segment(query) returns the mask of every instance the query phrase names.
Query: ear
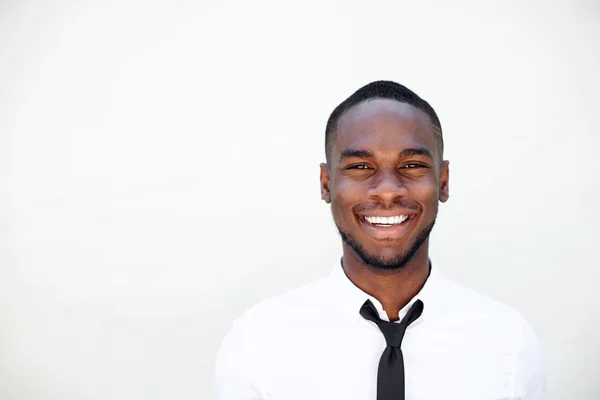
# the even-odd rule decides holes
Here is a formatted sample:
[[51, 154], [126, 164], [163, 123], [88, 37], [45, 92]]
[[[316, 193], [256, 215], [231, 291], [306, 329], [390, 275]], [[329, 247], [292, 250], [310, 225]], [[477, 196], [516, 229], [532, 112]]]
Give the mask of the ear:
[[446, 160], [442, 162], [440, 171], [439, 188], [439, 202], [446, 202], [449, 197], [449, 161]]
[[331, 201], [331, 195], [329, 187], [330, 185], [330, 173], [329, 166], [325, 163], [320, 163], [320, 175], [321, 197], [328, 205]]

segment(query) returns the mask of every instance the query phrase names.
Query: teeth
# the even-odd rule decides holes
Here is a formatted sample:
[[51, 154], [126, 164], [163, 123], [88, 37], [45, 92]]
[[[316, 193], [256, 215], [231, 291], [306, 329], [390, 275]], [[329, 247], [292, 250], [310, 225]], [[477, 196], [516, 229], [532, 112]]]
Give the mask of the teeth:
[[408, 217], [409, 216], [403, 215], [399, 215], [401, 216], [385, 217], [373, 217], [365, 216], [365, 218], [368, 222], [372, 224], [383, 225], [395, 225], [400, 224], [405, 221]]

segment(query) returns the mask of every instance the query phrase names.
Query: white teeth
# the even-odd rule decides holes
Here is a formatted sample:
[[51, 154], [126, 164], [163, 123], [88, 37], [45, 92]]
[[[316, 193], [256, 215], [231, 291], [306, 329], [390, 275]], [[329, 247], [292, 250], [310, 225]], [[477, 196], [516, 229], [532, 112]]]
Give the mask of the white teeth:
[[364, 217], [368, 222], [372, 224], [383, 225], [395, 225], [400, 224], [405, 221], [408, 217], [407, 215], [399, 215], [401, 216], [385, 217], [372, 217], [366, 216]]

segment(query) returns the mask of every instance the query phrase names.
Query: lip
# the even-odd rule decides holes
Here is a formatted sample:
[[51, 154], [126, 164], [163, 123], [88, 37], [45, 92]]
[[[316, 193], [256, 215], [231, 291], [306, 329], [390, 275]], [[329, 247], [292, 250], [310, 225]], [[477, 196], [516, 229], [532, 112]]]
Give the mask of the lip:
[[[412, 211], [407, 213], [397, 212], [393, 214], [388, 213], [356, 214], [359, 223], [374, 239], [387, 241], [394, 240], [399, 240], [406, 236], [417, 214]], [[370, 224], [363, 218], [366, 216], [388, 217], [408, 214], [408, 219], [401, 224], [387, 227], [381, 227]]]
[[391, 217], [405, 215], [409, 216], [409, 218], [414, 217], [417, 213], [414, 211], [402, 210], [391, 213], [383, 213], [379, 212], [369, 213], [361, 213], [355, 214], [361, 217]]

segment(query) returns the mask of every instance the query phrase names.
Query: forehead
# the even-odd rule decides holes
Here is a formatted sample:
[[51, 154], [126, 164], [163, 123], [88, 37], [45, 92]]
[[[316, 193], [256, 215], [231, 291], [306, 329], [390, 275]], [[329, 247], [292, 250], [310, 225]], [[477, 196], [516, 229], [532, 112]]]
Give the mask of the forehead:
[[390, 99], [372, 99], [357, 104], [344, 113], [338, 123], [333, 151], [334, 160], [340, 152], [347, 148], [370, 150], [376, 152], [388, 150], [397, 153], [407, 148], [426, 147], [435, 155], [436, 149], [436, 144], [432, 122], [425, 112], [409, 104]]

